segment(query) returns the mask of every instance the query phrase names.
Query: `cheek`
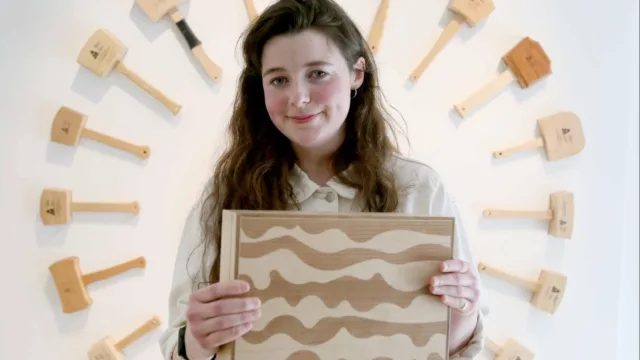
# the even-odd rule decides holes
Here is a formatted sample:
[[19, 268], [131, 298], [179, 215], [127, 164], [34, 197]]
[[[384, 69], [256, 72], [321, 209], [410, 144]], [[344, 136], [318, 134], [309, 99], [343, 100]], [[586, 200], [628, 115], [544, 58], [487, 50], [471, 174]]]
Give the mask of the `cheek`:
[[341, 103], [344, 96], [345, 88], [344, 90], [345, 84], [341, 83], [340, 79], [336, 78], [331, 79], [331, 80], [321, 84], [314, 88], [312, 96], [312, 101], [317, 104], [327, 105], [331, 107], [337, 106]]
[[286, 114], [288, 101], [286, 96], [284, 92], [280, 92], [272, 89], [265, 89], [265, 105], [268, 113], [272, 119], [272, 121], [276, 121], [280, 118]]

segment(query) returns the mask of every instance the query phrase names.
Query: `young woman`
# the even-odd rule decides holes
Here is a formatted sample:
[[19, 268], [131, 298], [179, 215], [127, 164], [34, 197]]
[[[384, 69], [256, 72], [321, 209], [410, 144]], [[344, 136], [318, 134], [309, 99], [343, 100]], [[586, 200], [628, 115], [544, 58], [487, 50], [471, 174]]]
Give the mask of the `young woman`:
[[[358, 211], [399, 213], [458, 217], [457, 208], [438, 176], [430, 167], [398, 155], [388, 133], [391, 124], [379, 101], [381, 97], [375, 62], [361, 33], [340, 6], [330, 0], [280, 0], [265, 10], [248, 30], [243, 46], [245, 65], [239, 80], [239, 87], [229, 127], [231, 143], [219, 160], [201, 203], [194, 207], [188, 218], [178, 252], [170, 296], [170, 325], [160, 342], [165, 359], [210, 360], [219, 347], [244, 335], [261, 315], [258, 299], [239, 296], [248, 291], [248, 284], [239, 281], [219, 282], [217, 271], [222, 209], [285, 210], [336, 212]], [[452, 359], [473, 359], [483, 347], [483, 316], [480, 304], [480, 284], [461, 222], [456, 220], [454, 260], [443, 262], [440, 275], [425, 280], [425, 286], [452, 309], [449, 350]]]

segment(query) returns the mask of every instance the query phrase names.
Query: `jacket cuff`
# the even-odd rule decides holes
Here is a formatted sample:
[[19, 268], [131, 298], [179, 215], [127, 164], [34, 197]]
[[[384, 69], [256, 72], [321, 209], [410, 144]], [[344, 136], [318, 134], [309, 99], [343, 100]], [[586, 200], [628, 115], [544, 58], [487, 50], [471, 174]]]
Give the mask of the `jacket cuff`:
[[477, 357], [484, 347], [485, 336], [484, 325], [484, 316], [482, 312], [478, 311], [477, 325], [473, 333], [471, 338], [465, 347], [464, 347], [454, 354], [451, 355], [449, 359], [452, 360], [471, 360]]

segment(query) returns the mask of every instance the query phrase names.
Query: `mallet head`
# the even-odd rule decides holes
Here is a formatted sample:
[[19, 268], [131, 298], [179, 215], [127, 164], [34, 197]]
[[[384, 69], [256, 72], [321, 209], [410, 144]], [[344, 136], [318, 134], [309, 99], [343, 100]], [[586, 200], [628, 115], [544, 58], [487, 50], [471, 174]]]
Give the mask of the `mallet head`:
[[152, 21], [157, 22], [162, 18], [171, 10], [186, 0], [136, 0], [136, 3], [140, 6], [143, 11]]
[[452, 0], [448, 8], [452, 12], [461, 15], [471, 27], [475, 27], [491, 14], [496, 9], [493, 0]]
[[561, 112], [538, 119], [537, 121], [541, 136], [544, 140], [545, 146], [544, 146], [547, 159], [551, 161], [559, 160], [565, 158], [578, 154], [584, 149], [586, 142], [580, 119], [576, 114], [569, 112]]
[[92, 346], [88, 353], [89, 360], [125, 360], [122, 354], [116, 347], [116, 341], [111, 337], [109, 336], [102, 339], [98, 342]]
[[62, 307], [64, 313], [70, 313], [82, 310], [88, 307], [93, 302], [87, 291], [83, 279], [79, 263], [79, 258], [74, 256], [65, 258], [55, 262], [49, 266], [49, 269], [54, 281], [61, 301]]
[[72, 218], [71, 206], [72, 198], [71, 191], [61, 189], [47, 188], [42, 191], [40, 201], [40, 215], [44, 225], [53, 225], [66, 224], [70, 222]]
[[555, 313], [563, 299], [565, 293], [567, 282], [567, 277], [559, 273], [548, 270], [542, 270], [538, 282], [540, 285], [539, 290], [534, 292], [531, 299], [531, 303], [535, 306], [551, 314]]
[[509, 338], [505, 343], [501, 350], [499, 354], [494, 360], [534, 360], [534, 354], [528, 349], [524, 347], [514, 340]]
[[77, 62], [101, 77], [106, 77], [116, 67], [117, 63], [123, 59], [128, 50], [126, 46], [115, 37], [116, 36], [104, 29], [97, 29], [84, 45], [81, 50], [77, 58]]
[[51, 140], [58, 143], [74, 146], [78, 144], [82, 134], [82, 130], [86, 124], [87, 116], [68, 107], [62, 106], [57, 112], [52, 124], [51, 131]]
[[503, 60], [515, 75], [519, 84], [523, 88], [528, 88], [539, 80], [545, 77], [551, 73], [551, 60], [538, 42], [526, 36], [504, 56]]
[[558, 191], [560, 192], [555, 192], [550, 195], [550, 208], [552, 212], [552, 219], [549, 223], [548, 233], [551, 235], [562, 238], [570, 239], [572, 237], [574, 225], [574, 198], [573, 193], [565, 191]]

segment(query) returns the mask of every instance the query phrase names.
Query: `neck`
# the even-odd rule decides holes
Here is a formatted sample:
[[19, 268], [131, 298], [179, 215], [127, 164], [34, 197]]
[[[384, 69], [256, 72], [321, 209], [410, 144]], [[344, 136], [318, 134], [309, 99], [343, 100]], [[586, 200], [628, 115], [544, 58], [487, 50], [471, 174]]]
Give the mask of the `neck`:
[[298, 166], [305, 172], [310, 179], [320, 185], [323, 185], [334, 176], [333, 160], [333, 156], [343, 142], [343, 135], [334, 140], [329, 142], [320, 147], [311, 149], [307, 148], [303, 148], [293, 145], [294, 150], [296, 154], [298, 162]]

